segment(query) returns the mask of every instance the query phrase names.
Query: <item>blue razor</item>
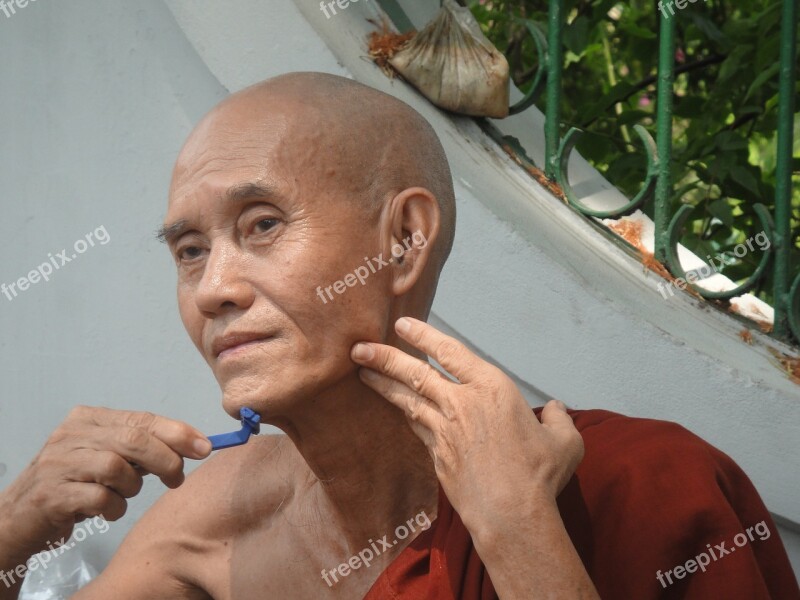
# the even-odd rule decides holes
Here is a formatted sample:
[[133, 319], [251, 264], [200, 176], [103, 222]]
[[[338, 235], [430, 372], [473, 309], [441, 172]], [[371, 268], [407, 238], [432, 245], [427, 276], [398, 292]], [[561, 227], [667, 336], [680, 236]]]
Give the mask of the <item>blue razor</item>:
[[211, 436], [208, 438], [212, 445], [212, 450], [218, 450], [245, 444], [249, 440], [250, 436], [259, 434], [260, 430], [260, 416], [251, 409], [243, 406], [240, 411], [242, 427], [239, 431]]

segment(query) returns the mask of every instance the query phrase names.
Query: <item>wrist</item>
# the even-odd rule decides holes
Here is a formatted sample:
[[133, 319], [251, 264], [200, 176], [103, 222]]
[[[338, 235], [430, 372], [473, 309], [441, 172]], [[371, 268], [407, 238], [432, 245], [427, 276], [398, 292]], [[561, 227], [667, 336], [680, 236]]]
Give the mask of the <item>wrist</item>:
[[9, 493], [10, 489], [0, 493], [0, 562], [5, 563], [11, 562], [18, 563], [24, 562], [31, 556], [45, 548], [45, 540], [32, 539], [30, 529], [31, 524], [29, 516], [21, 514], [19, 508], [20, 502], [15, 502]]
[[564, 527], [555, 499], [545, 493], [538, 493], [518, 498], [513, 507], [493, 515], [484, 514], [477, 518], [463, 522], [470, 533], [476, 550], [482, 558], [489, 558], [499, 553], [505, 553], [518, 542], [522, 546], [530, 546], [531, 536], [536, 536], [538, 532], [549, 529], [554, 525]]

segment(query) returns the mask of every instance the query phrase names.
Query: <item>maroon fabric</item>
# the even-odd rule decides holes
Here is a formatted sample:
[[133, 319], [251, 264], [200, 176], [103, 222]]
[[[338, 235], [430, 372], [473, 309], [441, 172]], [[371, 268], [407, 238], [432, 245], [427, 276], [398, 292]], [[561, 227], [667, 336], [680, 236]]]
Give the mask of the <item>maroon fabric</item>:
[[[603, 600], [695, 599], [800, 600], [800, 590], [772, 519], [749, 479], [729, 457], [675, 423], [631, 418], [603, 410], [569, 411], [584, 438], [585, 458], [557, 501], [568, 533]], [[364, 600], [497, 600], [497, 594], [463, 524], [440, 488], [438, 514], [431, 528], [420, 534], [376, 580]], [[705, 552], [709, 563], [704, 572], [684, 573], [681, 579], [671, 574], [672, 585], [664, 574]], [[763, 521], [758, 532], [751, 529], [752, 542], [745, 531]], [[727, 554], [715, 547], [723, 543]], [[656, 577], [660, 570], [663, 584]]]

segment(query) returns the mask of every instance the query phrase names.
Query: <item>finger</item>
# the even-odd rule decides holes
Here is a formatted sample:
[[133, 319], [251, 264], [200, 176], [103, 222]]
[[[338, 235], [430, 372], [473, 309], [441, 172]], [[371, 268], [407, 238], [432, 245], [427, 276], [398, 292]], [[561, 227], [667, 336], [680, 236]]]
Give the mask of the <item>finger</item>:
[[159, 477], [165, 485], [171, 488], [175, 488], [182, 484], [185, 478], [183, 471], [183, 457], [169, 446], [155, 436], [140, 427], [122, 427], [104, 428], [103, 439], [96, 442], [103, 445], [96, 450], [111, 450], [126, 460]]
[[411, 421], [407, 416], [406, 420], [413, 432], [424, 444], [429, 450], [431, 457], [435, 462], [435, 456], [432, 450], [435, 439], [434, 433], [428, 427], [417, 421]]
[[140, 477], [144, 477], [152, 473], [143, 468], [141, 466], [134, 463], [129, 463], [136, 472]]
[[446, 371], [454, 376], [462, 383], [468, 383], [481, 377], [485, 362], [475, 355], [461, 342], [441, 332], [425, 322], [409, 317], [401, 317], [395, 324], [395, 328], [399, 336], [413, 346], [436, 360]]
[[584, 443], [583, 438], [567, 411], [566, 406], [560, 400], [552, 400], [545, 405], [541, 413], [542, 421], [542, 426], [557, 434], [557, 437], [565, 450], [572, 454], [575, 468], [579, 464], [583, 457], [584, 453]]
[[128, 505], [125, 499], [110, 488], [96, 483], [84, 483], [75, 482], [66, 484], [63, 488], [62, 493], [67, 500], [68, 509], [73, 514], [83, 519], [102, 515], [108, 521], [116, 521], [126, 514]]
[[458, 385], [450, 381], [428, 363], [411, 356], [399, 349], [388, 345], [364, 342], [359, 342], [354, 346], [351, 356], [355, 362], [403, 383], [412, 390], [436, 403], [442, 403], [447, 402], [448, 386]]
[[199, 459], [207, 457], [211, 451], [211, 445], [206, 436], [186, 423], [164, 417], [148, 412], [137, 412], [98, 408], [91, 408], [89, 416], [94, 423], [100, 426], [138, 428], [146, 431], [160, 440], [176, 452], [185, 457]]
[[360, 368], [359, 373], [363, 382], [403, 411], [411, 423], [418, 423], [430, 431], [442, 415], [437, 405], [427, 398], [415, 392], [401, 382], [367, 368]]
[[553, 429], [568, 431], [577, 431], [573, 421], [567, 412], [566, 406], [559, 400], [552, 399], [546, 404], [541, 413], [541, 423]]
[[77, 460], [77, 470], [72, 479], [77, 482], [96, 483], [107, 486], [124, 498], [130, 498], [135, 496], [140, 492], [144, 481], [135, 468], [126, 460], [114, 452], [107, 451], [83, 450], [83, 456], [76, 457], [84, 460]]

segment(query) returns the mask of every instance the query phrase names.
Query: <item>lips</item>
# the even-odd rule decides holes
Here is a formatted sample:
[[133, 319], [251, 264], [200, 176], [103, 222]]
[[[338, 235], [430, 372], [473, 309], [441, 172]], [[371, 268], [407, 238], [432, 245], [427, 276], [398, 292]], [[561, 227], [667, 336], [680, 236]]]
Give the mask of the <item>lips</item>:
[[222, 353], [241, 347], [270, 339], [272, 336], [263, 333], [251, 332], [238, 332], [229, 334], [215, 338], [212, 344], [212, 353], [215, 358], [219, 358]]

